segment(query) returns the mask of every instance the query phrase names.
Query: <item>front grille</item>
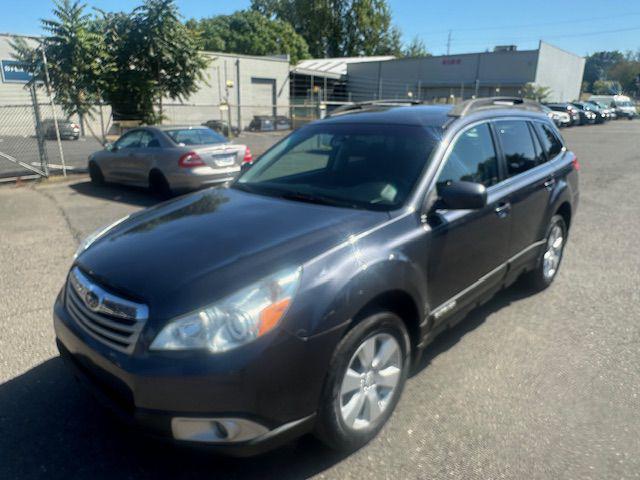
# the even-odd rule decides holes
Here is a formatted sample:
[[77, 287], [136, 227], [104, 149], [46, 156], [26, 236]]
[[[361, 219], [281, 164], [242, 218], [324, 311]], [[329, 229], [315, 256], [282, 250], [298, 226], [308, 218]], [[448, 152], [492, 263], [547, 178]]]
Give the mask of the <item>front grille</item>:
[[76, 267], [70, 272], [66, 290], [66, 306], [70, 315], [81, 328], [91, 336], [112, 348], [125, 353], [132, 353], [141, 331], [148, 317], [148, 308], [144, 305], [124, 299], [105, 290], [86, 276]]

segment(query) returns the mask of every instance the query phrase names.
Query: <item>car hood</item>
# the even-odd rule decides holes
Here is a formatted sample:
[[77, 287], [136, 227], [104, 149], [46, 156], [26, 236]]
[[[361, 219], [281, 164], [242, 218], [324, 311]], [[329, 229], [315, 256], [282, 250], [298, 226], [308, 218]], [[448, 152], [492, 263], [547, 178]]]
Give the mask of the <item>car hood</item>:
[[149, 304], [151, 316], [173, 317], [216, 300], [283, 268], [302, 265], [306, 261], [343, 242], [350, 237], [388, 219], [388, 213], [343, 208], [305, 203], [253, 194], [231, 189], [211, 189], [182, 197], [135, 214], [119, 224], [92, 244], [76, 261], [79, 267], [108, 289], [115, 293]]

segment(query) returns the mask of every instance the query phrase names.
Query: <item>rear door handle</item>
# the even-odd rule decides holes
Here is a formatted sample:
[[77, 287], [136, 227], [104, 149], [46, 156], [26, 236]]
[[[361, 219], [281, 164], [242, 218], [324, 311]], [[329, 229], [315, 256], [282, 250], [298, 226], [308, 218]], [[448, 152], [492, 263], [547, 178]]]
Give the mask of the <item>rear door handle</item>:
[[494, 211], [499, 218], [503, 218], [507, 217], [510, 213], [511, 209], [511, 204], [508, 202], [501, 202], [494, 210]]
[[555, 178], [550, 178], [545, 181], [544, 184], [543, 184], [546, 189], [551, 190], [555, 184], [556, 182]]

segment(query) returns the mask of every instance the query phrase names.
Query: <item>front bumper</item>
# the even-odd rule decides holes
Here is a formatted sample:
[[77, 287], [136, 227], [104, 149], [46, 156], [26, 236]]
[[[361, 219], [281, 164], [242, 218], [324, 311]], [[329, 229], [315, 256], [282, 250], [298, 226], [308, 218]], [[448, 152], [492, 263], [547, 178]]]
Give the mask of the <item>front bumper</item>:
[[58, 348], [62, 357], [82, 383], [106, 406], [127, 423], [142, 427], [144, 431], [154, 436], [177, 441], [171, 424], [174, 418], [208, 419], [213, 418], [229, 418], [244, 419], [264, 427], [264, 433], [255, 438], [236, 442], [216, 441], [207, 444], [224, 453], [234, 455], [251, 455], [270, 449], [311, 430], [329, 359], [338, 338], [334, 332], [322, 335], [306, 341], [282, 332], [280, 338], [274, 339], [272, 348], [263, 348], [258, 352], [244, 354], [246, 361], [227, 355], [217, 358], [183, 354], [161, 355], [140, 352], [129, 355], [112, 350], [77, 327], [67, 313], [61, 301], [57, 301], [54, 307], [54, 325]]

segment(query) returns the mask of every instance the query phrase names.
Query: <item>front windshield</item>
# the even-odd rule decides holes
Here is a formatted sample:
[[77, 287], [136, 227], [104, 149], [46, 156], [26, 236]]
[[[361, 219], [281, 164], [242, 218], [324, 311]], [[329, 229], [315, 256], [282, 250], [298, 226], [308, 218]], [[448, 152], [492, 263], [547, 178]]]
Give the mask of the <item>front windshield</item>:
[[185, 128], [181, 129], [167, 130], [166, 132], [176, 144], [184, 146], [193, 145], [205, 145], [227, 143], [227, 138], [208, 128]]
[[385, 210], [395, 209], [403, 204], [411, 192], [424, 168], [429, 162], [431, 153], [438, 141], [436, 130], [432, 128], [402, 125], [364, 124], [319, 124], [299, 129], [267, 152], [233, 184], [235, 188], [262, 194], [345, 207]]

